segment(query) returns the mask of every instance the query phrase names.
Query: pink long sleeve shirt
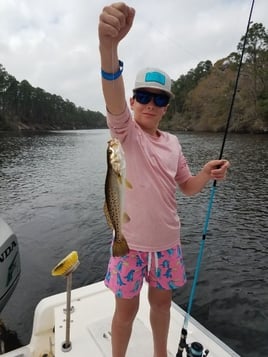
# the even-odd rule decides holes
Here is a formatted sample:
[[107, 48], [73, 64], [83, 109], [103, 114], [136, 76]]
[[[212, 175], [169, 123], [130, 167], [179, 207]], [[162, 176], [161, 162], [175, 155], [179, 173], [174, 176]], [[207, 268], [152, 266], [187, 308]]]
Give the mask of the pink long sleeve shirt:
[[135, 250], [149, 252], [154, 252], [166, 250], [180, 244], [180, 220], [177, 212], [176, 195], [177, 185], [186, 181], [191, 175], [189, 168], [178, 140], [176, 136], [162, 131], [158, 131], [159, 137], [154, 137], [143, 131], [139, 125], [132, 119], [130, 111], [128, 107], [121, 115], [113, 115], [107, 112], [107, 122], [112, 136], [119, 139], [125, 152], [126, 164], [126, 176], [134, 188], [130, 189], [126, 188], [125, 197], [125, 209], [131, 220], [123, 225], [123, 232], [130, 248]]

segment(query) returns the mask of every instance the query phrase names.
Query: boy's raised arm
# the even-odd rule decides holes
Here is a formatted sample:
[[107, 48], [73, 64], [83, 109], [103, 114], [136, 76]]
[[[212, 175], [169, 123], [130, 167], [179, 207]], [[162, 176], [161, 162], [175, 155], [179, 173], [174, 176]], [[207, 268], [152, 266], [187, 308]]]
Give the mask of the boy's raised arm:
[[99, 19], [99, 25], [98, 29], [99, 37], [99, 47], [101, 60], [102, 84], [103, 93], [107, 109], [111, 114], [120, 114], [124, 111], [126, 103], [124, 84], [122, 74], [123, 68], [123, 64], [118, 57], [118, 46], [120, 41], [126, 36], [130, 29], [134, 20], [135, 12], [133, 8], [127, 6], [125, 3], [119, 2], [120, 3], [115, 3], [109, 6], [104, 7]]

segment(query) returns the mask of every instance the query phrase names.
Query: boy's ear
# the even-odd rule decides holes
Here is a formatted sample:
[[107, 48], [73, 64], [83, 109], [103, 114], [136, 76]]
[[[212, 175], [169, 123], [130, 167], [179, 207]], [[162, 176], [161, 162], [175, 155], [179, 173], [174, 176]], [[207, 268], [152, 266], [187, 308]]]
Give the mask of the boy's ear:
[[130, 107], [132, 111], [133, 109], [134, 101], [135, 101], [133, 97], [130, 97], [129, 103], [130, 101]]
[[169, 103], [166, 107], [165, 106], [163, 111], [165, 115], [165, 113], [166, 113], [169, 106]]

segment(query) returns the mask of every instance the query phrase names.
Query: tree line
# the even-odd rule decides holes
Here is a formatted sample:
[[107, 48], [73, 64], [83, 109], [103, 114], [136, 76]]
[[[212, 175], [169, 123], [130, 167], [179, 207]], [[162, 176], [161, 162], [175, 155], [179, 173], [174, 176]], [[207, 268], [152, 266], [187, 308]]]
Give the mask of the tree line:
[[[180, 76], [177, 80], [173, 81], [172, 88], [175, 97], [170, 104], [167, 114], [162, 124], [162, 128], [168, 129], [179, 130], [223, 131], [229, 111], [233, 93], [245, 37], [242, 36], [237, 46], [237, 52], [233, 52], [226, 57], [217, 61], [214, 65], [208, 60], [200, 62], [195, 69], [189, 70], [187, 74]], [[242, 65], [238, 84], [238, 88], [235, 99], [230, 130], [234, 132], [248, 132], [263, 133], [268, 132], [268, 34], [262, 23], [252, 23], [249, 29], [246, 41]]]
[[38, 87], [33, 87], [27, 80], [17, 81], [15, 77], [9, 74], [0, 63], [0, 130], [34, 129], [38, 130], [57, 129], [65, 130], [101, 128], [106, 127], [106, 119], [102, 113], [84, 109], [80, 107], [75, 106], [75, 104], [68, 100], [64, 100], [61, 96], [49, 93]]
[[[190, 70], [172, 82], [172, 90], [174, 97], [163, 120], [160, 124], [160, 128], [172, 130], [213, 131], [223, 131], [229, 111], [245, 38], [242, 36], [237, 46], [237, 52], [232, 52], [226, 57], [217, 61], [214, 66], [210, 60], [201, 61], [196, 68]], [[34, 129], [38, 130], [55, 129], [67, 130], [76, 129], [106, 128], [106, 120], [102, 113], [83, 109], [68, 100], [64, 100], [61, 96], [49, 93], [38, 87], [34, 88], [26, 79], [20, 82], [6, 71], [0, 63], [0, 130]], [[238, 89], [236, 94], [231, 123], [229, 130], [235, 132], [245, 132], [264, 133], [268, 132], [268, 34], [262, 23], [252, 23], [248, 32], [240, 75]]]

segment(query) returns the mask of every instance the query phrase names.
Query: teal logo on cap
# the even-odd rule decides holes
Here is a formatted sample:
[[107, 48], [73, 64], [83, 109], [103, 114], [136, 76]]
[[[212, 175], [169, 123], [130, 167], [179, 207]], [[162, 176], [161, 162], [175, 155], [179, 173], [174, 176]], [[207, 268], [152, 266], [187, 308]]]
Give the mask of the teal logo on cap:
[[161, 73], [157, 72], [147, 72], [145, 76], [145, 82], [156, 82], [162, 84], [160, 85], [165, 85], [166, 80], [165, 76]]

